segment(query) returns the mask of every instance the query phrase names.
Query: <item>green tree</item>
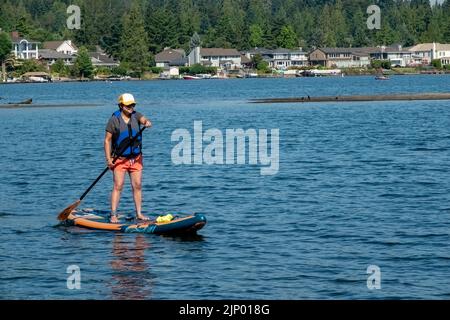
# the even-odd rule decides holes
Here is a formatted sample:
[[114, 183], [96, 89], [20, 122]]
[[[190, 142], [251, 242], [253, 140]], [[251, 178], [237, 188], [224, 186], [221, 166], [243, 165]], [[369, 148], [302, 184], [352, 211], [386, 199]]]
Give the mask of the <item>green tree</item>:
[[76, 75], [82, 79], [86, 77], [86, 78], [90, 78], [93, 76], [94, 72], [94, 68], [86, 47], [80, 47], [78, 51], [78, 54], [76, 59], [74, 63], [74, 68]]
[[52, 73], [56, 73], [60, 76], [65, 76], [69, 74], [69, 70], [62, 59], [57, 59], [55, 63], [51, 66], [51, 71]]
[[120, 43], [121, 54], [120, 55], [122, 63], [132, 70], [141, 78], [144, 71], [148, 69], [150, 64], [151, 58], [149, 51], [149, 40], [144, 25], [144, 20], [139, 5], [135, 1], [130, 11], [131, 12], [125, 14], [123, 18], [123, 30]]
[[250, 35], [249, 36], [249, 42], [251, 47], [256, 48], [254, 47], [259, 47], [263, 45], [263, 31], [259, 25], [258, 24], [254, 24], [250, 26], [249, 31]]
[[287, 25], [282, 28], [280, 33], [277, 38], [277, 45], [280, 47], [289, 48], [287, 49], [292, 49], [298, 46], [298, 40], [294, 30], [293, 29], [290, 25]]
[[191, 51], [196, 47], [202, 46], [201, 45], [201, 39], [197, 32], [194, 32], [194, 33], [191, 38], [189, 44], [189, 51]]
[[270, 70], [268, 62], [264, 60], [260, 54], [257, 54], [252, 57], [252, 63], [253, 67], [257, 69], [257, 70], [265, 73], [270, 72]]
[[442, 63], [440, 59], [433, 59], [432, 62], [432, 66], [437, 69], [442, 69], [443, 65], [442, 67]]
[[6, 60], [10, 54], [11, 53], [12, 43], [8, 35], [4, 32], [0, 32], [0, 62], [2, 66], [2, 81], [5, 82], [6, 80]]
[[151, 7], [149, 7], [147, 12], [146, 23], [146, 30], [148, 34], [150, 43], [150, 50], [155, 54], [161, 51], [165, 47], [176, 47], [178, 44], [177, 25], [177, 21], [171, 10], [164, 7], [155, 10]]

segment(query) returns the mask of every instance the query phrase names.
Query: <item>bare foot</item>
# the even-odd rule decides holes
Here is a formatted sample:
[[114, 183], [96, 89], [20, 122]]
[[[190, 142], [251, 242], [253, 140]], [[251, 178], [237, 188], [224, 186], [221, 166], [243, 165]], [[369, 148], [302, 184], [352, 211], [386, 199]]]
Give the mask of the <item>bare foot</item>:
[[135, 217], [139, 220], [146, 221], [150, 221], [150, 218], [147, 217], [141, 214], [142, 215], [137, 215], [137, 217]]
[[112, 215], [110, 218], [110, 223], [119, 223], [119, 221], [116, 215]]

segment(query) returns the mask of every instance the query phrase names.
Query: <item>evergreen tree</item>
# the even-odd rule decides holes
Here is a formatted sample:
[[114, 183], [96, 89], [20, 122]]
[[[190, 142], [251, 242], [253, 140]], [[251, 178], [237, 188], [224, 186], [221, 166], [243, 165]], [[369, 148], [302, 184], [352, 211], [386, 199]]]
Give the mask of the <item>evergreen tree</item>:
[[135, 1], [129, 13], [126, 13], [123, 18], [123, 30], [120, 42], [120, 54], [121, 62], [137, 73], [140, 78], [143, 72], [148, 69], [151, 57], [149, 51], [149, 43], [148, 36], [145, 30], [143, 17], [139, 5]]
[[195, 31], [190, 40], [189, 47], [189, 51], [192, 51], [194, 48], [202, 46], [201, 45], [201, 39], [197, 32], [196, 33]]
[[146, 29], [149, 36], [150, 46], [150, 50], [155, 54], [159, 52], [165, 47], [174, 47], [178, 46], [177, 27], [177, 22], [175, 17], [170, 10], [165, 7], [159, 8], [155, 10], [149, 7], [147, 12], [146, 25]]
[[89, 78], [93, 77], [94, 70], [91, 59], [88, 53], [88, 51], [86, 47], [83, 46], [78, 49], [77, 57], [74, 63], [74, 70], [76, 70], [76, 75], [80, 77], [80, 79]]
[[298, 41], [297, 36], [294, 31], [292, 27], [293, 26], [287, 25], [282, 28], [280, 33], [277, 38], [277, 46], [285, 48], [292, 49], [298, 46]]
[[6, 59], [7, 59], [11, 52], [12, 44], [10, 39], [8, 35], [4, 32], [0, 32], [0, 61], [2, 68], [2, 82], [6, 81]]
[[258, 24], [254, 24], [250, 26], [249, 31], [250, 34], [249, 39], [249, 43], [252, 48], [259, 47], [263, 45], [263, 31], [259, 25]]

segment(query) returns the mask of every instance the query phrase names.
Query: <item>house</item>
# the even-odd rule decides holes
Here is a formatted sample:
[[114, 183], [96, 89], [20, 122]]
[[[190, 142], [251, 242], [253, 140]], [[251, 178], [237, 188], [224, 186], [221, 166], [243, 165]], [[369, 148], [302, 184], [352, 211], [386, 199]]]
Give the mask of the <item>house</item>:
[[27, 39], [21, 37], [17, 31], [11, 33], [12, 48], [12, 52], [16, 59], [27, 59], [25, 60], [34, 59], [38, 59], [39, 55], [39, 50], [38, 48], [39, 42]]
[[78, 52], [78, 48], [73, 44], [71, 40], [63, 40], [61, 41], [48, 41], [43, 43], [43, 48], [46, 49], [51, 50], [68, 55], [73, 55], [77, 53]]
[[253, 64], [252, 60], [247, 57], [246, 55], [242, 54], [241, 55], [241, 65], [245, 68], [251, 68]]
[[367, 67], [370, 63], [369, 54], [361, 50], [357, 50], [354, 48], [319, 48], [312, 51], [309, 55], [309, 60], [311, 65], [320, 65], [329, 68], [346, 68], [363, 67]]
[[438, 59], [446, 61], [445, 57], [446, 58], [450, 57], [450, 44], [443, 44], [432, 42], [434, 43], [426, 43], [418, 44], [408, 49], [412, 53], [412, 57], [416, 65], [417, 64], [426, 65], [430, 65], [433, 59]]
[[164, 79], [179, 78], [180, 73], [179, 72], [179, 67], [177, 66], [165, 66], [164, 68], [163, 66], [163, 70], [160, 74], [160, 79]]
[[300, 49], [290, 50], [289, 55], [290, 60], [291, 62], [291, 66], [306, 66], [309, 64], [308, 61], [308, 57], [307, 53], [302, 50], [302, 48], [298, 48]]
[[96, 52], [90, 52], [88, 53], [91, 59], [91, 61], [94, 67], [99, 67], [112, 68], [117, 67], [120, 65], [119, 61], [115, 60], [115, 59], [104, 52], [100, 49], [99, 50], [98, 47]]
[[400, 45], [388, 46], [390, 47], [382, 46], [368, 49], [370, 57], [373, 59], [382, 60], [389, 60], [392, 66], [406, 67], [413, 64], [412, 52], [404, 48]]
[[185, 51], [182, 49], [177, 49], [165, 48], [163, 51], [155, 55], [155, 59], [156, 67], [167, 68], [165, 67], [176, 66], [185, 66], [188, 64], [188, 60], [186, 56]]
[[195, 47], [191, 52], [188, 57], [189, 66], [196, 64], [210, 65], [211, 66], [226, 69], [237, 69], [241, 68], [242, 64], [241, 59], [241, 55], [236, 49], [214, 48], [205, 48]]
[[76, 57], [75, 56], [66, 54], [49, 49], [42, 49], [40, 50], [39, 51], [39, 60], [44, 61], [49, 66], [53, 65], [57, 60], [61, 60], [63, 61], [65, 65], [72, 65]]
[[303, 52], [301, 48], [293, 50], [289, 49], [282, 48], [274, 49], [274, 50], [262, 48], [256, 48], [251, 50], [244, 52], [244, 54], [248, 59], [252, 59], [255, 55], [259, 54], [263, 59], [269, 63], [269, 67], [276, 69], [286, 69], [292, 66], [304, 66], [308, 65], [308, 60], [307, 53]]

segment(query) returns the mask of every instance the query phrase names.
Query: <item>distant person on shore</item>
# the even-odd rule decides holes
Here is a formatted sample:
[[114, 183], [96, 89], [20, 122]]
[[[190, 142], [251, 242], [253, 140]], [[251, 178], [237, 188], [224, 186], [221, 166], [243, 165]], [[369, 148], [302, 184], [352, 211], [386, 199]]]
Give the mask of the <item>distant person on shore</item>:
[[141, 126], [152, 127], [150, 120], [140, 113], [134, 110], [136, 105], [135, 99], [132, 94], [126, 93], [119, 96], [118, 101], [119, 110], [113, 113], [107, 124], [104, 142], [104, 150], [106, 159], [108, 166], [113, 172], [113, 180], [114, 184], [111, 196], [111, 210], [110, 223], [118, 223], [117, 210], [120, 200], [121, 192], [123, 188], [126, 172], [130, 176], [137, 219], [146, 221], [150, 219], [142, 214], [142, 172], [143, 168], [142, 143], [142, 135], [140, 135], [132, 145], [126, 148], [121, 157], [113, 165], [113, 159], [129, 142], [131, 138], [136, 136], [140, 130]]

